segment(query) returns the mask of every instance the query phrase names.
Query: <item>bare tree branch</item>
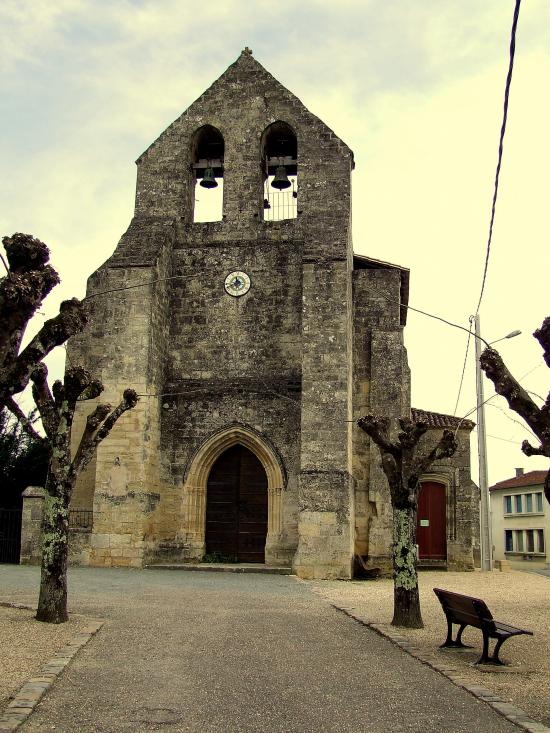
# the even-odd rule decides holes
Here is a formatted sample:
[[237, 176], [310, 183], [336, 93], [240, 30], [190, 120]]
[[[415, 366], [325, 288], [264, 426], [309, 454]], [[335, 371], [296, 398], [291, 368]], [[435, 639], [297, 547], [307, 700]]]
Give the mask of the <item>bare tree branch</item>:
[[426, 432], [428, 428], [428, 424], [422, 421], [413, 422], [409, 419], [402, 418], [398, 421], [402, 431], [398, 434], [399, 444], [402, 448], [414, 448], [420, 439]]
[[7, 277], [0, 279], [0, 311], [2, 315], [3, 327], [0, 333], [0, 367], [5, 369], [17, 355], [27, 323], [40, 306], [44, 298], [60, 280], [56, 272], [48, 263], [49, 251], [45, 244], [29, 235], [16, 233], [11, 237], [4, 237], [3, 241], [9, 265], [2, 259], [7, 270]]
[[24, 431], [34, 440], [38, 442], [43, 442], [45, 438], [37, 432], [33, 426], [31, 421], [27, 418], [21, 409], [12, 397], [7, 399], [5, 404], [6, 408], [14, 415], [21, 425]]
[[537, 338], [543, 349], [543, 355], [546, 363], [550, 368], [550, 316], [544, 319], [542, 326], [533, 333], [534, 337]]
[[[111, 405], [107, 404], [100, 404], [95, 409], [87, 418], [85, 429], [80, 441], [71, 465], [71, 471], [76, 475], [87, 465], [93, 456], [96, 447], [93, 442], [93, 438], [99, 427], [108, 415], [111, 409]], [[90, 454], [88, 460], [85, 459]]]
[[[538, 455], [550, 457], [550, 392], [544, 404], [539, 408], [526, 391], [511, 374], [496, 350], [489, 348], [482, 353], [480, 360], [481, 367], [485, 373], [493, 382], [497, 393], [505, 397], [510, 408], [520, 415], [540, 441], [540, 446], [532, 446], [527, 439], [523, 441], [521, 448], [524, 454], [528, 456]], [[541, 327], [533, 333], [543, 349], [545, 362], [550, 367], [550, 317], [546, 317]], [[545, 495], [550, 503], [550, 470], [548, 470], [545, 481]]]
[[87, 320], [84, 304], [76, 298], [71, 300], [63, 302], [60, 307], [60, 312], [56, 317], [45, 322], [43, 326], [22, 352], [11, 363], [0, 365], [0, 406], [4, 403], [6, 398], [23, 391], [28, 384], [33, 370], [53, 348], [62, 344], [69, 338], [83, 329]]
[[[486, 348], [479, 359], [481, 367], [489, 379], [493, 382], [496, 392], [507, 400], [509, 407], [521, 416], [541, 441], [544, 442], [544, 433], [548, 431], [549, 425], [542, 418], [540, 409], [527, 392], [517, 381], [509, 371], [503, 361], [499, 353], [494, 348]], [[550, 439], [550, 432], [546, 438]]]
[[[119, 404], [113, 411], [108, 414], [111, 409], [111, 405], [99, 405], [93, 413], [89, 416], [85, 431], [73, 463], [73, 470], [79, 471], [85, 468], [89, 463], [93, 456], [98, 445], [110, 432], [121, 415], [125, 412], [135, 407], [139, 399], [137, 393], [132, 389], [126, 389], [123, 394], [123, 398]], [[100, 424], [102, 415], [105, 418], [99, 428], [94, 435], [93, 427], [95, 423]]]
[[77, 401], [85, 401], [95, 399], [103, 392], [104, 388], [102, 382], [98, 380], [92, 380], [86, 389], [83, 391]]
[[523, 440], [521, 447], [522, 452], [529, 457], [536, 455], [538, 455], [550, 457], [547, 450], [542, 446], [535, 447], [530, 444], [528, 440]]
[[57, 412], [55, 408], [55, 403], [47, 381], [48, 370], [44, 364], [40, 363], [32, 372], [31, 377], [33, 384], [32, 390], [33, 398], [40, 414], [43, 426], [47, 436], [51, 440], [56, 432], [59, 419]]
[[368, 414], [357, 421], [357, 426], [369, 435], [381, 449], [395, 456], [399, 451], [399, 446], [391, 441], [389, 434], [389, 421], [386, 417], [381, 417]]
[[99, 430], [94, 439], [94, 444], [97, 445], [107, 436], [120, 416], [126, 411], [134, 408], [139, 400], [138, 396], [135, 390], [131, 389], [126, 389], [123, 394], [123, 398], [119, 404], [107, 418]]

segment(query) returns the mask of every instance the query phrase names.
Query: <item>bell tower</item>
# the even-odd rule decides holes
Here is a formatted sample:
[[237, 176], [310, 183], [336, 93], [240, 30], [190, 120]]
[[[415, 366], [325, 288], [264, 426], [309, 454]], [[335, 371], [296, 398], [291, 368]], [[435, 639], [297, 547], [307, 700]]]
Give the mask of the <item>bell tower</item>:
[[[257, 62], [247, 49], [137, 160], [137, 185], [134, 218], [112, 256], [89, 280], [91, 327], [71, 343], [70, 360], [87, 363], [104, 383], [112, 399], [124, 386], [133, 386], [142, 396], [139, 406], [112, 434], [77, 489], [74, 502], [94, 504], [94, 529], [90, 550], [91, 564], [136, 564], [162, 559], [194, 562], [203, 558], [217, 521], [229, 554], [262, 558], [269, 565], [292, 565], [301, 578], [351, 577], [355, 528], [351, 427], [353, 324], [350, 191], [353, 154], [345, 144]], [[267, 491], [267, 500], [247, 500], [254, 481], [243, 467], [261, 464], [263, 473], [257, 491]], [[261, 529], [242, 530], [242, 526], [255, 527], [254, 511], [268, 512]], [[230, 471], [234, 501], [222, 482]]]

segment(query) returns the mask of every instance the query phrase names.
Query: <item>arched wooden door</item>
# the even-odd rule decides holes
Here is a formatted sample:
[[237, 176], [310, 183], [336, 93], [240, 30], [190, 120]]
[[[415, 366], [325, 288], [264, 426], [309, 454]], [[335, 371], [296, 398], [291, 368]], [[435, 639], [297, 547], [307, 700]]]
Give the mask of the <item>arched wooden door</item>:
[[420, 489], [418, 503], [417, 528], [417, 541], [419, 548], [419, 560], [446, 560], [447, 556], [446, 539], [446, 492], [445, 485], [437, 482], [423, 482]]
[[245, 562], [265, 563], [265, 548], [268, 520], [268, 509], [267, 476], [262, 464], [253, 452], [238, 443], [224, 452], [214, 464], [210, 472], [207, 484], [207, 494], [205, 534], [206, 554], [216, 554], [224, 559]]

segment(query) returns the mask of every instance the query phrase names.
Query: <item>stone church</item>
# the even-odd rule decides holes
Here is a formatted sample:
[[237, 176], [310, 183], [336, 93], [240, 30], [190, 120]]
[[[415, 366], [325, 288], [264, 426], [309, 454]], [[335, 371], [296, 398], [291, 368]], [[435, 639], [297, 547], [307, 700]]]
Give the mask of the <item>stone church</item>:
[[[410, 376], [403, 339], [410, 272], [404, 267], [353, 254], [351, 231], [351, 180], [354, 155], [345, 143], [261, 66], [247, 49], [138, 159], [135, 215], [113, 254], [89, 279], [90, 326], [68, 345], [69, 362], [83, 364], [106, 385], [102, 399], [117, 403], [124, 388], [131, 385], [141, 396], [137, 408], [123, 416], [77, 484], [72, 502], [74, 516], [87, 513], [93, 518], [72, 529], [71, 559], [82, 564], [133, 567], [166, 562], [233, 561], [291, 567], [302, 578], [350, 578], [355, 564], [388, 569], [391, 550], [391, 505], [377, 450], [354, 424], [366, 412], [410, 417]], [[472, 568], [478, 533], [478, 493], [469, 476], [469, 433], [474, 424], [443, 415], [416, 410], [431, 425], [425, 440], [435, 440], [443, 427], [458, 427], [459, 451], [424, 477], [419, 514], [419, 559], [454, 568]], [[85, 402], [74, 426], [77, 433], [94, 404]]]

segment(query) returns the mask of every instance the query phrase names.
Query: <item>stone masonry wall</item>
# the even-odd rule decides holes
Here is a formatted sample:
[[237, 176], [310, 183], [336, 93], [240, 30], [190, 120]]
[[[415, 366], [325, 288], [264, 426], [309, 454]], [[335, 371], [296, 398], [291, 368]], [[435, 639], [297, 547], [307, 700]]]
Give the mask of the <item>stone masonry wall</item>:
[[[410, 377], [404, 345], [400, 311], [400, 297], [401, 277], [399, 269], [357, 269], [353, 272], [354, 306], [354, 421], [368, 413], [396, 418], [410, 415]], [[366, 434], [354, 425], [353, 434], [353, 470], [355, 478], [356, 527], [355, 552], [366, 558], [367, 564], [389, 570], [391, 559], [392, 527], [392, 511], [387, 481], [380, 464], [380, 452]]]
[[[68, 353], [69, 363], [81, 363], [103, 382], [105, 389], [99, 401], [117, 404], [124, 389], [131, 386], [141, 395], [136, 408], [121, 417], [106, 440], [99, 445], [95, 462], [77, 485], [71, 506], [89, 508], [91, 475], [94, 479], [93, 506], [93, 531], [90, 542], [89, 563], [95, 565], [138, 566], [142, 564], [146, 546], [152, 535], [152, 516], [160, 497], [159, 458], [160, 451], [159, 398], [161, 369], [158, 365], [164, 334], [156, 320], [158, 291], [165, 287], [164, 283], [150, 284], [167, 273], [161, 250], [154, 265], [102, 268], [90, 278], [88, 289], [90, 322], [85, 332], [71, 341]], [[77, 441], [84, 427], [86, 415], [95, 407], [97, 400], [81, 404], [76, 416], [72, 440]]]

